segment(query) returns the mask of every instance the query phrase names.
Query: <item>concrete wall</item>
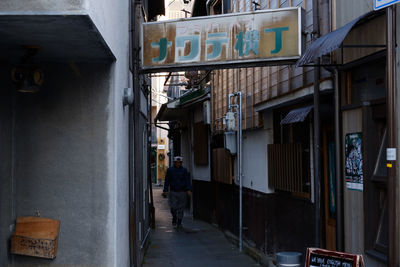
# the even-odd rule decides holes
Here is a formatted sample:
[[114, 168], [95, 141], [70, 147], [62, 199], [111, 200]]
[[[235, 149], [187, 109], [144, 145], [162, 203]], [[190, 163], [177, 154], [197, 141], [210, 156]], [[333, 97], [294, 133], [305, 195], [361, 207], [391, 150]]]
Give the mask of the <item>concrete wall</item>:
[[[254, 131], [244, 131], [243, 134], [243, 187], [268, 194], [274, 192], [274, 189], [268, 187], [268, 168], [267, 149], [267, 145], [273, 143], [273, 129], [272, 125], [273, 123], [272, 112], [265, 112], [262, 114], [265, 128]], [[235, 183], [238, 183], [236, 178], [237, 168], [237, 157], [234, 158], [234, 167]], [[245, 160], [250, 159], [252, 160]]]
[[243, 132], [243, 176], [244, 174], [243, 182], [243, 186], [247, 188], [265, 193], [273, 193], [272, 189], [268, 188], [267, 144], [273, 143], [273, 131], [262, 130]]
[[[16, 216], [30, 216], [40, 213], [40, 216], [53, 218], [61, 221], [57, 259], [51, 262], [53, 266], [68, 264], [72, 266], [114, 266], [115, 222], [114, 187], [112, 142], [109, 137], [114, 135], [109, 125], [112, 120], [112, 79], [114, 67], [110, 64], [78, 64], [73, 68], [65, 64], [53, 64], [43, 66], [46, 79], [42, 91], [36, 95], [19, 94], [16, 103], [16, 128], [14, 133], [16, 141]], [[15, 256], [14, 261], [16, 266], [21, 263], [32, 263], [37, 264], [47, 262], [38, 259]]]
[[[0, 138], [1, 152], [0, 179], [1, 192], [0, 267], [5, 260], [4, 248], [9, 229], [16, 216], [33, 215], [37, 213], [44, 217], [49, 217], [61, 220], [61, 228], [58, 255], [54, 261], [49, 261], [18, 256], [12, 257], [14, 265], [29, 263], [57, 266], [129, 266], [129, 256], [128, 161], [128, 108], [122, 106], [122, 96], [123, 88], [132, 86], [129, 64], [129, 1], [79, 0], [60, 0], [56, 1], [44, 0], [2, 0], [0, 4], [0, 13], [56, 13], [89, 14], [116, 58], [114, 63], [93, 63], [67, 62], [40, 64], [45, 74], [45, 83], [41, 92], [36, 95], [18, 95], [16, 108], [15, 149], [15, 199], [11, 195], [12, 181], [9, 174], [11, 170], [10, 144], [11, 132], [8, 136], [9, 115], [5, 103], [12, 103], [6, 98], [0, 98]], [[9, 70], [12, 66], [7, 66], [4, 79], [9, 82]], [[15, 214], [10, 215], [10, 204], [15, 202]]]
[[8, 260], [9, 238], [13, 229], [14, 213], [14, 207], [13, 196], [14, 188], [12, 176], [12, 116], [12, 91], [10, 90], [9, 69], [1, 65], [0, 70], [0, 79], [1, 83], [0, 92], [0, 266], [7, 266]]
[[[118, 54], [120, 52], [125, 52], [124, 56], [128, 58], [129, 33], [130, 35], [129, 26], [129, 0], [116, 1], [102, 0], [86, 0], [85, 8], [93, 21], [114, 54]], [[117, 59], [118, 55], [116, 55]]]
[[22, 0], [2, 0], [0, 3], [0, 12], [25, 12], [29, 11], [34, 12], [72, 12], [81, 11], [83, 7], [86, 0], [56, 0], [58, 1], [50, 0], [28, 0], [30, 1]]

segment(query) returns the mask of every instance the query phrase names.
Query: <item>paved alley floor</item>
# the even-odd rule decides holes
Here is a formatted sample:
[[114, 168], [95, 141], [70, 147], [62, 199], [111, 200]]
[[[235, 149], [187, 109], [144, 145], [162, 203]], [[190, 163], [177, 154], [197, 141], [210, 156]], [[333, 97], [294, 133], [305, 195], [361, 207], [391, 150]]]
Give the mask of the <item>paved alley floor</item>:
[[150, 240], [150, 244], [144, 260], [144, 266], [149, 267], [168, 267], [172, 266], [177, 267], [195, 267], [199, 266], [204, 267], [233, 267], [260, 266], [251, 258], [245, 254], [239, 252], [236, 246], [232, 244], [226, 239], [225, 235], [214, 226], [204, 222], [192, 219], [189, 215], [185, 214], [183, 221], [183, 229], [174, 229], [171, 223], [172, 217], [169, 210], [167, 199], [161, 196], [162, 190], [160, 187], [154, 187], [153, 192], [156, 211], [156, 229], [152, 230]]

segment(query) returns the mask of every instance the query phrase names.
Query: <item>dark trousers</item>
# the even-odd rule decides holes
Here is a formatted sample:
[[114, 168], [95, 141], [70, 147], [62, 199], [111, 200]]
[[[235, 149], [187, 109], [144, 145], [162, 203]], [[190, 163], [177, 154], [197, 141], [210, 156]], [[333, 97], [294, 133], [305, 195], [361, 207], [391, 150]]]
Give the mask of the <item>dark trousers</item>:
[[184, 211], [186, 204], [186, 192], [179, 192], [171, 191], [169, 194], [169, 202], [168, 200], [171, 209], [171, 213], [174, 219], [174, 220], [178, 220], [178, 222], [181, 222], [183, 217]]

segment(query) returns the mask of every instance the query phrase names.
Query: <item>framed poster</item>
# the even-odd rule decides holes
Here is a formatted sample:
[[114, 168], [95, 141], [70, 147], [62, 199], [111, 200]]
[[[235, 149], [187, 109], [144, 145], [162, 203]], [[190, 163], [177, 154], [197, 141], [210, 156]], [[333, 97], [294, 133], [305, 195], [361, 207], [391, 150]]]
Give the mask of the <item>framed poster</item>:
[[347, 133], [345, 139], [345, 171], [346, 187], [351, 190], [363, 191], [363, 170], [362, 147], [362, 133]]
[[364, 267], [364, 263], [362, 255], [351, 254], [347, 253], [339, 252], [316, 248], [307, 248], [305, 267]]

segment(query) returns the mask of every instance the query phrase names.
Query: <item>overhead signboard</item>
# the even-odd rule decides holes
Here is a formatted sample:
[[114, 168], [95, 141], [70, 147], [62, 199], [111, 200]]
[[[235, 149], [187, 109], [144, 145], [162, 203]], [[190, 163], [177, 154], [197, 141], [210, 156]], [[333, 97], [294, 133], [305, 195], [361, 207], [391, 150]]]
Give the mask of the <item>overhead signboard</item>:
[[400, 2], [400, 0], [374, 0], [374, 10], [378, 10], [386, 7]]
[[301, 7], [259, 11], [247, 13], [235, 13], [227, 15], [220, 15], [168, 21], [142, 23], [142, 40], [141, 59], [143, 72], [151, 72], [196, 69], [210, 69], [283, 64], [294, 63], [301, 55], [302, 50], [301, 31]]

